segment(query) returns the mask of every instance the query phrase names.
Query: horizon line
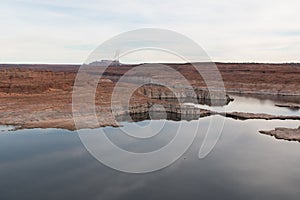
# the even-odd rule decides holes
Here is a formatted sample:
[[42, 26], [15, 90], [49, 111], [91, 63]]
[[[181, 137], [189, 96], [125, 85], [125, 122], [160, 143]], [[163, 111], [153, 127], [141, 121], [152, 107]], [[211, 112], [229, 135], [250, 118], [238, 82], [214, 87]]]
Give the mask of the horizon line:
[[[275, 64], [273, 65], [280, 64], [300, 64], [300, 61], [296, 62], [295, 61], [283, 62], [271, 62], [247, 61], [244, 62], [240, 61], [212, 61], [202, 62], [198, 62], [194, 61], [196, 62], [150, 62], [132, 63], [124, 63], [120, 62], [120, 64], [126, 65], [130, 65], [149, 64], [182, 64], [199, 63], [203, 63], [230, 64]], [[38, 63], [32, 62], [23, 62], [25, 63], [17, 62], [2, 62], [4, 63], [0, 63], [0, 65], [83, 65], [86, 63], [57, 63], [47, 62], [43, 63], [37, 62]]]

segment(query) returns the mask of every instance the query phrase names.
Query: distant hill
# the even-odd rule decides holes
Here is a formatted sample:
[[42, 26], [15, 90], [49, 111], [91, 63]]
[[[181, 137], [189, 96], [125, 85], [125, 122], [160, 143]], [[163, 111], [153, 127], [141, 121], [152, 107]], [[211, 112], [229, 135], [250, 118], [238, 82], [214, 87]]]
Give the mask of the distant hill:
[[99, 61], [95, 61], [88, 64], [90, 66], [104, 66], [102, 67], [109, 66], [119, 66], [122, 64], [117, 60], [103, 60]]

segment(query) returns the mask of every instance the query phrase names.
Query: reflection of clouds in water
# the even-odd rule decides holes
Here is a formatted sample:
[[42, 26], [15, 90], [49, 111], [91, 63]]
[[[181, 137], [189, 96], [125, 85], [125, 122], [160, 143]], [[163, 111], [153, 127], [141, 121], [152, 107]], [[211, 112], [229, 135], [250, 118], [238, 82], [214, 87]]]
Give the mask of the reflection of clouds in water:
[[240, 112], [266, 113], [268, 114], [279, 115], [298, 115], [300, 114], [299, 110], [293, 110], [283, 107], [278, 107], [274, 105], [278, 102], [276, 101], [265, 99], [260, 99], [252, 97], [247, 97], [241, 96], [229, 95], [234, 98], [234, 101], [223, 107], [212, 107], [205, 105], [197, 105], [199, 104], [195, 105], [200, 108], [211, 110], [219, 112], [223, 112], [225, 108], [226, 112], [233, 112], [235, 111]]
[[[298, 175], [300, 163], [299, 143], [279, 140], [269, 136], [258, 134], [259, 129], [272, 129], [279, 126], [295, 128], [299, 125], [299, 121], [261, 120], [251, 120], [243, 121], [231, 119], [226, 119], [222, 135], [214, 150], [203, 160], [197, 160], [198, 150], [204, 135], [200, 133], [192, 146], [184, 156], [169, 167], [156, 172], [142, 175], [136, 175], [121, 173], [110, 169], [100, 164], [89, 155], [81, 144], [79, 139], [75, 133], [61, 130], [24, 130], [16, 132], [5, 133], [0, 135], [0, 195], [1, 199], [117, 199], [163, 199], [190, 198], [194, 197], [198, 199], [242, 199], [298, 199], [300, 193], [299, 189], [300, 179]], [[219, 115], [200, 119], [200, 130], [205, 131], [210, 118], [219, 118]]]
[[259, 134], [257, 130], [266, 129], [273, 129], [279, 126], [294, 128], [298, 126], [299, 122], [295, 121], [288, 121], [274, 120], [270, 121], [262, 120], [255, 120], [239, 121], [231, 119], [226, 120], [221, 141], [217, 145], [212, 153], [213, 158], [220, 164], [221, 173], [217, 175], [219, 177], [226, 176], [224, 179], [228, 182], [232, 182], [234, 186], [238, 186], [239, 190], [249, 194], [249, 196], [262, 196], [265, 194], [275, 199], [279, 199], [283, 197], [296, 197], [299, 193], [299, 188], [300, 178], [296, 175], [300, 172], [299, 168], [300, 164], [299, 159], [299, 143], [279, 140], [269, 136]]
[[[148, 152], [154, 151], [168, 144], [174, 137], [178, 129], [179, 123], [171, 121], [161, 120], [151, 120], [152, 126], [136, 128], [140, 126], [131, 126], [132, 123], [123, 122], [122, 125], [126, 126], [126, 130], [130, 131], [136, 135], [143, 135], [145, 131], [157, 131], [156, 125], [159, 129], [159, 133], [152, 137], [148, 138], [142, 138], [142, 139], [131, 137], [125, 134], [122, 129], [116, 128], [105, 128], [106, 136], [115, 144], [121, 148], [128, 151], [137, 153]], [[163, 125], [162, 129], [160, 131], [161, 125]], [[147, 122], [146, 120], [141, 123]]]
[[[187, 122], [181, 123], [169, 121], [160, 120], [155, 122], [154, 124], [159, 126], [166, 123], [163, 130], [160, 134], [155, 136], [148, 139], [137, 139], [129, 136], [125, 134], [118, 128], [105, 128], [106, 135], [111, 139], [112, 144], [108, 146], [106, 140], [103, 141], [103, 133], [99, 132], [99, 129], [89, 130], [85, 130], [81, 133], [85, 135], [85, 139], [84, 143], [88, 145], [90, 150], [92, 148], [94, 152], [98, 152], [104, 155], [109, 156], [109, 162], [116, 163], [116, 166], [128, 167], [138, 167], [142, 168], [147, 167], [154, 168], [163, 161], [164, 162], [177, 157], [179, 153], [174, 150], [172, 151], [165, 151], [169, 143], [173, 142], [173, 147], [179, 149], [183, 149], [187, 148], [187, 142], [191, 141], [190, 138], [194, 133], [196, 129], [198, 120], [194, 120], [193, 123]], [[120, 151], [116, 151], [110, 146], [114, 145], [122, 149], [121, 151], [129, 150], [133, 150], [132, 154], [139, 152], [145, 152], [145, 154], [138, 154], [142, 157], [139, 159], [129, 156], [124, 156]], [[176, 135], [180, 134], [180, 139], [177, 139], [175, 143], [174, 142]], [[148, 153], [153, 153], [149, 158]], [[177, 126], [181, 126], [181, 129], [178, 129]], [[131, 123], [126, 125], [131, 126]], [[154, 154], [156, 156], [151, 156]], [[106, 164], [108, 163], [104, 162]]]
[[[30, 137], [31, 132], [38, 132], [35, 130], [23, 130], [16, 134], [11, 134], [6, 136], [6, 143], [9, 138], [11, 144], [16, 141], [20, 153], [24, 149], [25, 153], [17, 159], [13, 158], [5, 161], [1, 160], [0, 168], [1, 186], [6, 186], [7, 189], [1, 193], [18, 197], [23, 196], [26, 200], [26, 195], [23, 195], [21, 191], [26, 191], [28, 197], [37, 197], [45, 199], [52, 199], [50, 194], [55, 193], [56, 199], [65, 199], [66, 196], [72, 197], [72, 199], [84, 199], [87, 195], [90, 197], [101, 197], [101, 199], [110, 199], [115, 196], [117, 198], [125, 194], [144, 186], [147, 179], [137, 179], [133, 176], [128, 177], [128, 175], [121, 173], [116, 173], [115, 171], [105, 167], [93, 159], [86, 151], [75, 134], [67, 134], [62, 131], [54, 130], [62, 133], [54, 133], [51, 135], [42, 135], [44, 131], [48, 133], [48, 130], [37, 130], [42, 133], [41, 135], [33, 134], [35, 138], [27, 139], [28, 143], [19, 141], [24, 139], [24, 137]], [[55, 136], [58, 146], [52, 139], [48, 140], [50, 136]], [[47, 142], [51, 143], [52, 149], [47, 149]], [[60, 148], [60, 144], [64, 144], [68, 148]], [[36, 149], [37, 143], [43, 144]], [[7, 145], [6, 153], [10, 151]], [[9, 154], [11, 158], [15, 154]], [[59, 142], [61, 138], [64, 142]], [[12, 144], [11, 148], [15, 148]], [[65, 137], [69, 138], [66, 141]]]

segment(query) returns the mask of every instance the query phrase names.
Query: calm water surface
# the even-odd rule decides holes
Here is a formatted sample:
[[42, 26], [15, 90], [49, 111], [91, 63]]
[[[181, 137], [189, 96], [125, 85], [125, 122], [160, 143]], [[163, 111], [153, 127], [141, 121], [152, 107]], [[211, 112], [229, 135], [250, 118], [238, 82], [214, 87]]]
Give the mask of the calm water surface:
[[[243, 121], [231, 119], [226, 119], [221, 137], [214, 149], [206, 158], [199, 160], [198, 156], [199, 148], [209, 124], [210, 120], [222, 120], [222, 116], [212, 116], [199, 119], [199, 132], [195, 141], [186, 153], [172, 165], [156, 172], [140, 175], [122, 173], [109, 168], [96, 161], [85, 149], [76, 133], [71, 131], [54, 129], [39, 129], [12, 131], [3, 130], [0, 134], [0, 199], [6, 200], [65, 199], [79, 200], [86, 199], [128, 199], [132, 200], [149, 199], [266, 199], [299, 199], [300, 193], [300, 144], [296, 142], [290, 142], [276, 139], [272, 137], [259, 134], [257, 130], [270, 129], [281, 126], [294, 128], [300, 125], [299, 121], [259, 120], [251, 120]], [[148, 152], [164, 146], [173, 138], [179, 122], [158, 120], [149, 127], [150, 132], [165, 123], [161, 133], [146, 141], [125, 137], [118, 128], [105, 127], [105, 129], [114, 143], [129, 151], [138, 152]], [[286, 108], [277, 108], [273, 106], [274, 101], [250, 98], [247, 105], [247, 99], [241, 97], [239, 105], [237, 98], [235, 104], [227, 105], [231, 109], [242, 109], [251, 111], [258, 110], [262, 112], [273, 112], [285, 114], [299, 114], [299, 111], [292, 111]], [[184, 121], [185, 131], [189, 131], [197, 121]], [[124, 122], [125, 127], [129, 130], [133, 127], [131, 123]], [[137, 124], [144, 126], [150, 122], [144, 121]]]
[[[274, 105], [277, 103], [285, 103], [285, 98], [291, 101], [291, 97], [272, 97], [272, 99], [268, 98], [268, 96], [264, 97], [259, 97], [261, 98], [250, 96], [246, 96], [230, 95], [234, 100], [235, 101], [231, 102], [226, 106], [222, 107], [217, 107], [219, 106], [212, 107], [205, 105], [198, 105], [192, 104], [194, 105], [200, 108], [201, 108], [222, 112], [226, 111], [227, 112], [236, 112], [234, 111], [242, 112], [263, 113], [265, 113], [275, 115], [298, 115], [300, 114], [299, 110], [295, 110], [288, 108], [278, 107]], [[297, 97], [294, 97], [292, 102], [295, 101], [297, 102], [295, 103], [299, 103], [300, 99], [297, 99]]]

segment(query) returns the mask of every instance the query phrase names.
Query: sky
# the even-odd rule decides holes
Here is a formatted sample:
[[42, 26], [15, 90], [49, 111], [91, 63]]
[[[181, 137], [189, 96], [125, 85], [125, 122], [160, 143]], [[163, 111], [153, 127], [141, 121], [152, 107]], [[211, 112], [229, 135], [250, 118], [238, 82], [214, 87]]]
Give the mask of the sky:
[[299, 12], [300, 4], [299, 0], [213, 0], [167, 0], [163, 1], [159, 0], [134, 0], [130, 1], [112, 0], [83, 0], [0, 0], [0, 45], [0, 63], [83, 63], [95, 48], [107, 40], [121, 33], [142, 28], [156, 28], [172, 30], [187, 36], [203, 48], [213, 62], [300, 62], [300, 17]]

